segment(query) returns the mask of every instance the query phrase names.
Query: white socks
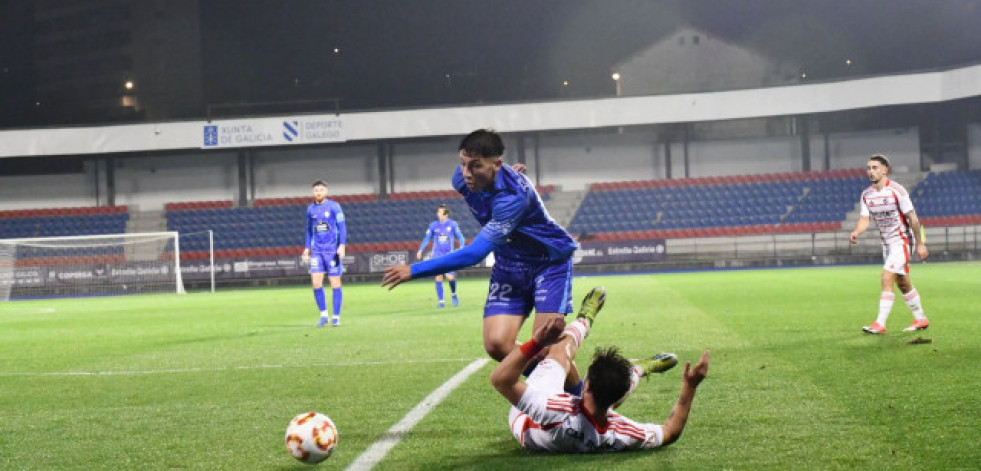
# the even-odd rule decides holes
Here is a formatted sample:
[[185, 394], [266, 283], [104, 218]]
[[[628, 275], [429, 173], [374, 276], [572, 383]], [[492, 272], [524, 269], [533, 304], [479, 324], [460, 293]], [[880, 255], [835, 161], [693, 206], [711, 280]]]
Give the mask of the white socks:
[[880, 293], [879, 309], [878, 316], [876, 321], [879, 325], [884, 326], [886, 325], [886, 321], [889, 315], [895, 299], [895, 294], [890, 291], [884, 291]]
[[590, 327], [589, 328], [588, 322], [583, 319], [577, 319], [577, 320], [567, 325], [562, 335], [567, 335], [571, 337], [576, 345], [578, 347], [584, 339], [588, 336]]
[[911, 291], [903, 295], [905, 301], [912, 313], [915, 319], [919, 320], [926, 319], [925, 313], [923, 311], [921, 304], [919, 295], [915, 287]]

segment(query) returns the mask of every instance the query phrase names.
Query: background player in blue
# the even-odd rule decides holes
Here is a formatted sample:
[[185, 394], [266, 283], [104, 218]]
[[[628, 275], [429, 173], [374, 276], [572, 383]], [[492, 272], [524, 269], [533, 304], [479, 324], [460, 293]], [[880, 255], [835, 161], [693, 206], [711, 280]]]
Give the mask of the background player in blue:
[[[422, 260], [424, 251], [431, 238], [433, 242], [433, 249], [430, 257], [438, 257], [449, 253], [455, 250], [455, 240], [459, 240], [459, 247], [463, 248], [465, 244], [465, 239], [456, 222], [449, 218], [450, 210], [446, 205], [439, 205], [436, 214], [437, 220], [432, 222], [428, 227], [424, 238], [417, 253], [417, 259]], [[435, 285], [439, 308], [444, 308], [443, 281], [444, 274], [438, 274], [435, 278]], [[456, 293], [455, 273], [449, 271], [445, 276], [450, 286], [453, 306], [458, 306], [458, 299]]]
[[483, 335], [485, 349], [492, 358], [500, 361], [514, 348], [518, 333], [525, 319], [535, 309], [534, 330], [550, 319], [563, 316], [572, 311], [572, 267], [571, 256], [578, 246], [569, 233], [550, 217], [532, 183], [526, 176], [503, 164], [504, 144], [497, 132], [480, 129], [464, 137], [459, 147], [460, 164], [453, 176], [453, 185], [464, 197], [472, 213], [483, 228], [470, 245], [446, 255], [410, 265], [400, 265], [387, 268], [381, 284], [392, 289], [401, 283], [474, 265], [494, 251], [495, 261], [484, 310]]
[[327, 274], [332, 290], [332, 302], [334, 315], [332, 321], [332, 326], [339, 326], [342, 302], [341, 276], [343, 271], [342, 260], [345, 254], [346, 234], [345, 218], [340, 205], [336, 202], [327, 199], [327, 186], [325, 182], [317, 180], [313, 185], [314, 202], [308, 206], [306, 213], [306, 235], [305, 248], [301, 256], [305, 264], [309, 260], [311, 278], [315, 300], [321, 313], [321, 318], [317, 327], [323, 327], [328, 322], [328, 314], [323, 286], [323, 276]]

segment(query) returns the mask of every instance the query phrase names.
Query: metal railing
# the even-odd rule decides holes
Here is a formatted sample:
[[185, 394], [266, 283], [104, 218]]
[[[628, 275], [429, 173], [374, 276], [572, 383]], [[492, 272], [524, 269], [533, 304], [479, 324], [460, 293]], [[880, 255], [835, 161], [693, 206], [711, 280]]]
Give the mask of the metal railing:
[[[670, 260], [680, 261], [687, 260], [781, 258], [825, 257], [830, 256], [846, 259], [850, 257], [865, 259], [871, 256], [881, 256], [882, 247], [877, 230], [873, 227], [860, 237], [857, 244], [849, 244], [849, 231], [788, 234], [755, 235], [751, 236], [674, 239], [667, 240], [666, 251]], [[926, 245], [933, 254], [957, 252], [976, 252], [981, 249], [981, 226], [934, 227], [926, 229]]]

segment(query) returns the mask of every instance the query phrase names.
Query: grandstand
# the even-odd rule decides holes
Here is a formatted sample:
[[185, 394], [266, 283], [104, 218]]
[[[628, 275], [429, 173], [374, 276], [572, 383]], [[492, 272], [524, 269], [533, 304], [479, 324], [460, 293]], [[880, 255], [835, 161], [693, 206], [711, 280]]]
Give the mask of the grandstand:
[[[824, 172], [796, 172], [692, 178], [605, 182], [590, 184], [580, 204], [573, 208], [568, 229], [582, 241], [620, 242], [660, 239], [717, 239], [721, 242], [733, 238], [787, 234], [830, 234], [850, 229], [857, 207], [857, 196], [868, 183], [863, 169], [843, 169]], [[230, 200], [171, 202], [164, 206], [165, 229], [187, 235], [213, 230], [215, 258], [226, 259], [296, 256], [302, 249], [304, 212], [311, 198], [305, 196], [255, 199], [250, 206], [237, 206]], [[468, 241], [480, 230], [461, 197], [453, 189], [393, 193], [382, 199], [371, 193], [331, 196], [342, 204], [347, 218], [349, 253], [415, 252], [438, 204], [447, 204]], [[127, 233], [128, 208], [124, 206], [23, 209], [0, 211], [0, 239]], [[981, 170], [930, 172], [910, 190], [919, 215], [929, 228], [981, 225]], [[195, 260], [209, 258], [207, 237], [182, 237], [182, 260]], [[546, 202], [563, 192], [551, 185], [538, 188]]]
[[126, 206], [108, 206], [106, 207], [71, 207], [10, 210], [0, 211], [0, 239], [109, 234], [126, 232], [126, 222], [130, 219]]
[[981, 224], [981, 170], [930, 173], [916, 188], [910, 190], [912, 199], [919, 215], [924, 224], [934, 226], [960, 226]]
[[838, 230], [846, 214], [854, 208], [859, 192], [868, 184], [863, 169], [827, 172], [812, 172], [606, 183], [594, 184], [569, 227], [570, 232], [615, 239], [632, 238], [682, 238], [712, 236], [732, 236], [781, 232], [812, 232]]
[[[310, 197], [261, 198], [254, 201], [252, 207], [233, 208], [230, 201], [170, 203], [166, 206], [167, 230], [183, 233], [190, 233], [210, 230], [214, 231], [215, 254], [217, 258], [297, 255], [302, 251], [306, 208], [312, 202]], [[381, 252], [397, 250], [415, 251], [423, 237], [427, 226], [435, 219], [435, 208], [443, 203], [449, 207], [453, 218], [458, 221], [461, 230], [468, 239], [474, 237], [480, 229], [463, 200], [455, 190], [393, 193], [385, 200], [378, 200], [374, 194], [340, 195], [330, 197], [341, 204], [346, 216], [349, 243], [348, 252]], [[203, 258], [208, 248], [204, 239], [192, 239], [183, 247], [182, 256], [189, 259]], [[538, 188], [546, 200], [553, 187]]]
[[[568, 229], [583, 241], [621, 241], [663, 239], [726, 238], [764, 235], [834, 233], [841, 230], [847, 215], [856, 211], [858, 194], [869, 184], [863, 169], [825, 171], [599, 183], [591, 185], [582, 202], [575, 211]], [[166, 206], [167, 229], [185, 234], [213, 229], [216, 258], [295, 256], [303, 249], [302, 219], [310, 197], [256, 199], [251, 207], [234, 207], [230, 201], [171, 203]], [[446, 190], [395, 193], [382, 200], [372, 194], [341, 195], [332, 197], [343, 205], [348, 224], [348, 247], [351, 254], [415, 250], [436, 206], [447, 204], [468, 240], [480, 230], [457, 192]], [[980, 190], [966, 185], [958, 202], [939, 212], [933, 207], [953, 201], [943, 189], [950, 181], [976, 182], [977, 172], [930, 173], [911, 193], [927, 222], [974, 223], [981, 211], [970, 198]], [[205, 258], [207, 247], [204, 239], [190, 239], [183, 247], [184, 259]], [[552, 186], [540, 188], [545, 199], [560, 192]]]

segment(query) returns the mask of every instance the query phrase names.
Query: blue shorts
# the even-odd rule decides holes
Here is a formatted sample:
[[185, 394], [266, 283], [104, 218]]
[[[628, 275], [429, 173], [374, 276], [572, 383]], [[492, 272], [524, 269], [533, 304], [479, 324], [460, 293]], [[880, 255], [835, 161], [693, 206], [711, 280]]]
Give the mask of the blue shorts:
[[535, 264], [497, 260], [492, 271], [487, 299], [485, 304], [484, 317], [503, 314], [528, 316], [533, 309], [538, 313], [554, 313], [567, 314], [573, 311], [572, 298], [572, 260], [568, 259], [560, 262], [546, 262]]
[[319, 273], [325, 273], [329, 276], [341, 276], [343, 269], [342, 261], [337, 253], [312, 253], [310, 256], [310, 268], [309, 272], [312, 274]]

